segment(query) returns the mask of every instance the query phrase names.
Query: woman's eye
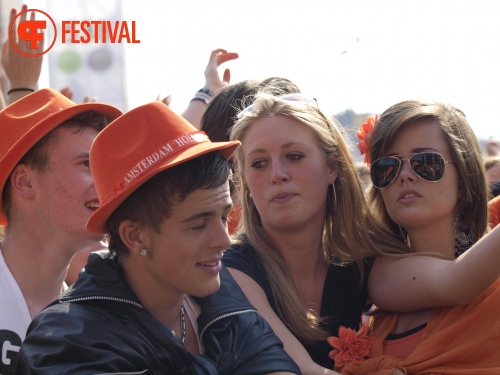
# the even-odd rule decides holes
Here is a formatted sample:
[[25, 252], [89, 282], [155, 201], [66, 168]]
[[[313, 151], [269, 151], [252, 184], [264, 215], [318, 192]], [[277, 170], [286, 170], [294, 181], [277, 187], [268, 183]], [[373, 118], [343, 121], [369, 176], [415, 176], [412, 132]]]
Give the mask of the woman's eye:
[[86, 167], [89, 167], [89, 160], [85, 160], [85, 161], [80, 162], [80, 164]]
[[265, 165], [265, 161], [261, 160], [256, 160], [252, 162], [251, 165], [252, 168], [257, 168], [255, 169], [261, 168]]
[[304, 156], [303, 154], [295, 153], [290, 153], [292, 154], [288, 154], [287, 157], [290, 160], [299, 160], [303, 158]]

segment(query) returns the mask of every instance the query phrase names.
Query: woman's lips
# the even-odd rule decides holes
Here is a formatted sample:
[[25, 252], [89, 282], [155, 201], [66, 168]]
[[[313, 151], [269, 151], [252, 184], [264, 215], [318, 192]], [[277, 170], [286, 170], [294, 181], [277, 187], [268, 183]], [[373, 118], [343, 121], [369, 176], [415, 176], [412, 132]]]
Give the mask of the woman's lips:
[[295, 197], [295, 194], [289, 193], [282, 193], [275, 195], [272, 200], [272, 202], [277, 203], [281, 203], [286, 202]]

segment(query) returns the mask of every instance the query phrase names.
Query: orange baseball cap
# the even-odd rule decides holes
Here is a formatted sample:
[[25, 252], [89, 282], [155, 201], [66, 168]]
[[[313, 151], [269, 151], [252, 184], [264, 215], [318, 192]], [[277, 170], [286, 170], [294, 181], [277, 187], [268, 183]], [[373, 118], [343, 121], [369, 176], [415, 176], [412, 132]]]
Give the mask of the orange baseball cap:
[[92, 214], [87, 223], [87, 231], [97, 233], [108, 233], [107, 220], [123, 201], [145, 182], [152, 177], [162, 171], [212, 151], [218, 150], [223, 157], [229, 159], [240, 143], [239, 141], [225, 142], [212, 142], [204, 132], [197, 129], [167, 106], [161, 102], [155, 101], [129, 111], [108, 125], [96, 138], [92, 145], [90, 153], [90, 166], [100, 204], [99, 208]]
[[[77, 104], [55, 90], [49, 89], [41, 89], [18, 100], [0, 111], [0, 192], [3, 192], [4, 187], [12, 171], [27, 152], [48, 133], [67, 120], [80, 113], [91, 110], [110, 117], [114, 119], [121, 115], [121, 111], [113, 106], [102, 103], [93, 102]], [[0, 225], [7, 225], [7, 220], [3, 207], [2, 199], [0, 201]]]

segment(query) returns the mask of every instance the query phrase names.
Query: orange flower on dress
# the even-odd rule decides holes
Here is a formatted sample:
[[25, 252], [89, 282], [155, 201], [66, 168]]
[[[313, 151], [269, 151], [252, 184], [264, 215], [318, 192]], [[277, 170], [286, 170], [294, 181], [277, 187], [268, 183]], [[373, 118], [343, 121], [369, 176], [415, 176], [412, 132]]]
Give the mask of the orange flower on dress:
[[357, 146], [361, 154], [361, 155], [365, 155], [364, 161], [369, 167], [371, 163], [369, 152], [369, 145], [371, 137], [371, 134], [380, 116], [376, 115], [375, 118], [371, 117], [367, 117], [365, 123], [362, 124], [358, 132], [356, 132], [356, 135], [360, 141]]
[[360, 324], [360, 329], [356, 332], [355, 330], [341, 326], [339, 329], [339, 337], [328, 337], [327, 341], [334, 349], [329, 353], [329, 357], [335, 361], [335, 368], [341, 368], [352, 360], [363, 360], [367, 358], [370, 350], [372, 348], [374, 339], [373, 333], [367, 334], [369, 327]]

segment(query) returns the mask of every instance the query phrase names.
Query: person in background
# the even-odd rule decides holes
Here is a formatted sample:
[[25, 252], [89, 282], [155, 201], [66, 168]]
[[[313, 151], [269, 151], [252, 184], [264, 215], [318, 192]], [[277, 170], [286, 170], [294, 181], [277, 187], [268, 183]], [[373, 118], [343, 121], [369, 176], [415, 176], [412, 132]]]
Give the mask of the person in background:
[[0, 307], [0, 345], [3, 349], [0, 367], [0, 374], [13, 374], [18, 352], [31, 319], [47, 305], [59, 296], [65, 287], [64, 282], [70, 261], [77, 251], [103, 237], [89, 232], [85, 229], [86, 221], [99, 205], [88, 163], [90, 146], [97, 134], [113, 119], [122, 114], [116, 107], [100, 103], [76, 104], [52, 89], [41, 89], [22, 98], [0, 111], [0, 188], [2, 195], [0, 206], [0, 225], [5, 225], [5, 235], [0, 244], [0, 293], [2, 300]]
[[109, 251], [91, 254], [87, 266], [70, 289], [35, 318], [20, 351], [16, 374], [94, 374], [98, 373], [185, 374], [299, 374], [299, 370], [269, 326], [251, 305], [221, 262], [224, 249], [230, 245], [226, 220], [232, 205], [228, 180], [230, 169], [227, 161], [240, 142], [214, 142], [161, 102], [157, 101], [131, 110], [110, 124], [95, 140], [90, 151], [90, 164], [100, 205], [87, 222], [87, 230], [97, 234], [109, 233]]
[[[409, 374], [500, 374], [500, 358], [497, 353], [500, 340], [500, 321], [497, 316], [500, 305], [500, 283], [498, 279], [500, 228], [486, 235], [488, 190], [480, 146], [463, 113], [452, 106], [436, 102], [404, 101], [387, 109], [374, 126], [369, 138], [369, 155], [372, 183], [371, 200], [382, 221], [396, 238], [402, 238], [406, 242], [408, 256], [402, 260], [415, 260], [420, 263], [408, 276], [416, 280], [420, 279], [437, 289], [447, 280], [436, 265], [445, 260], [457, 263], [457, 272], [472, 274], [470, 285], [456, 284], [456, 293], [467, 296], [477, 279], [493, 280], [493, 284], [476, 299], [465, 298], [458, 306], [421, 309], [406, 309], [396, 314], [382, 309], [373, 313], [373, 339], [372, 358], [362, 361], [353, 361], [345, 366], [342, 374], [392, 374], [396, 368]], [[421, 298], [411, 286], [405, 292], [416, 299]], [[386, 293], [393, 293], [396, 283], [386, 286]], [[435, 254], [435, 257], [420, 257], [413, 254]], [[401, 278], [400, 285], [410, 285]]]
[[487, 140], [485, 144], [485, 147], [487, 156], [492, 157], [498, 156], [499, 154], [498, 143], [499, 142], [492, 137], [489, 137], [491, 138]]
[[[64, 87], [60, 89], [60, 93], [68, 98], [68, 99], [73, 100], [73, 97], [74, 93], [71, 87], [72, 86], [67, 85], [69, 86], [64, 86]], [[89, 102], [97, 102], [98, 100], [96, 96], [85, 95], [83, 98], [82, 102], [84, 103]]]
[[[207, 106], [200, 123], [200, 129], [205, 132], [212, 141], [229, 141], [229, 136], [230, 130], [236, 118], [237, 110], [240, 104], [245, 98], [253, 96], [259, 89], [259, 81], [245, 80], [225, 87], [220, 90], [218, 94], [214, 96]], [[228, 217], [228, 230], [230, 235], [235, 234], [239, 227], [241, 216], [241, 207], [236, 193], [235, 180], [231, 180], [231, 191], [233, 207]], [[232, 162], [230, 159], [230, 164], [232, 167]]]
[[[11, 43], [8, 37], [2, 47], [2, 51], [1, 62], [7, 83], [7, 87], [5, 87], [6, 99], [3, 104], [7, 105], [11, 104], [36, 90], [41, 71], [43, 59], [43, 55], [37, 56], [27, 56], [18, 52]], [[17, 33], [14, 33], [13, 42], [19, 50], [31, 54], [41, 53], [44, 48], [44, 40], [38, 42], [36, 50], [30, 49], [30, 42], [23, 40], [17, 37]], [[16, 25], [27, 20], [27, 13], [22, 13], [12, 28], [16, 29]], [[17, 14], [17, 11], [13, 8], [10, 13], [9, 26]], [[31, 12], [30, 17], [31, 21], [35, 20], [35, 12]], [[21, 12], [27, 11], [27, 5], [22, 5]]]
[[496, 156], [494, 157], [490, 157], [484, 160], [484, 164], [486, 172], [488, 182], [491, 195], [491, 199], [499, 195], [500, 195], [500, 156]]
[[368, 192], [371, 186], [372, 186], [370, 176], [370, 172], [369, 168], [366, 164], [362, 163], [356, 163], [356, 170], [358, 174], [360, 180], [363, 186], [363, 189]]
[[[287, 94], [296, 93], [300, 93], [301, 91], [298, 86], [294, 82], [287, 78], [280, 76], [272, 76], [262, 80], [259, 85], [262, 89], [260, 91], [278, 96]], [[250, 103], [246, 103], [249, 105]]]
[[65, 278], [65, 282], [68, 287], [74, 284], [76, 281], [82, 268], [87, 264], [88, 257], [91, 253], [107, 249], [107, 244], [104, 238], [103, 240], [94, 242], [90, 245], [85, 247], [77, 252], [72, 258]]
[[[209, 61], [204, 73], [205, 77], [205, 85], [199, 90], [195, 94], [191, 100], [187, 108], [183, 111], [182, 116], [183, 117], [194, 126], [199, 129], [202, 116], [211, 100], [221, 89], [229, 84], [230, 80], [230, 70], [226, 68], [221, 79], [218, 72], [218, 67], [225, 62], [236, 59], [239, 57], [237, 53], [227, 51], [223, 49], [217, 49], [212, 51], [210, 56]], [[163, 101], [167, 101], [168, 97], [161, 100]]]

